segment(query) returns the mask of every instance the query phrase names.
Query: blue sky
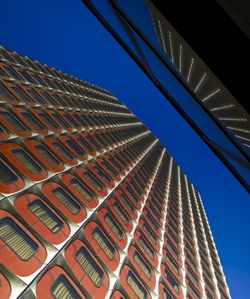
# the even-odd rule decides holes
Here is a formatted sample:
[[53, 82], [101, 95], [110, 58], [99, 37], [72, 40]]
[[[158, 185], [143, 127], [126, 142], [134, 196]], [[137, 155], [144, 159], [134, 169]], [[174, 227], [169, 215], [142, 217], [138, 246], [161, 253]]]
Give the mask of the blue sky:
[[32, 58], [109, 90], [131, 109], [150, 129], [161, 141], [202, 195], [203, 201], [231, 293], [232, 298], [250, 299], [250, 223], [249, 219], [250, 211], [249, 197], [247, 193], [231, 174], [182, 118], [163, 97], [144, 74], [88, 10], [84, 6], [80, 0], [45, 0], [41, 1], [27, 0], [5, 0], [0, 3], [1, 16], [0, 39], [0, 44], [19, 53]]

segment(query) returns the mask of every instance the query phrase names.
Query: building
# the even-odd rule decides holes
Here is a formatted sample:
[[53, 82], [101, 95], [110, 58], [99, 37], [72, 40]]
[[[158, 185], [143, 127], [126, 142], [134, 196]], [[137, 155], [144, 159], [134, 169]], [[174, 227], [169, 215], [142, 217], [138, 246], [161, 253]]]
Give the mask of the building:
[[[185, 2], [181, 1], [170, 1], [167, 6], [162, 1], [152, 0], [125, 1], [105, 0], [103, 5], [97, 1], [82, 1], [135, 61], [163, 95], [192, 127], [200, 137], [231, 172], [248, 192], [250, 192], [250, 161], [249, 157], [250, 149], [250, 120], [245, 99], [248, 88], [248, 77], [242, 73], [242, 64], [246, 70], [249, 64], [249, 40], [225, 14], [218, 3], [223, 1], [209, 0], [200, 2], [194, 1]], [[242, 21], [245, 10], [242, 2], [242, 7], [239, 11], [236, 4], [234, 11], [241, 15]]]
[[166, 150], [144, 125], [121, 103], [109, 92], [11, 51], [0, 48], [0, 213], [0, 288], [1, 298], [148, 298], [230, 298], [229, 292], [201, 199], [200, 195]]

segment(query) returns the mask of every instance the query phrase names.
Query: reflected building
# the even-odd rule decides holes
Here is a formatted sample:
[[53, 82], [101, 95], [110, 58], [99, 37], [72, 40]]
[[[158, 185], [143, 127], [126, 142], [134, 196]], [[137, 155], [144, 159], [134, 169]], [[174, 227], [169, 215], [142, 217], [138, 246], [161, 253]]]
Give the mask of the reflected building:
[[[238, 37], [238, 31], [234, 30], [236, 25], [231, 24], [217, 6], [216, 1], [205, 1], [204, 6], [208, 8], [209, 20], [202, 22], [201, 16], [205, 15], [202, 3], [198, 5], [193, 1], [186, 4], [181, 1], [171, 1], [165, 8], [162, 1], [150, 0], [127, 1], [121, 0], [104, 0], [102, 4], [96, 0], [81, 0], [106, 28], [134, 60], [165, 97], [191, 126], [201, 138], [239, 181], [246, 190], [250, 192], [250, 175], [249, 171], [250, 165], [249, 155], [250, 151], [250, 119], [244, 103], [247, 90], [247, 82], [246, 77], [242, 75], [242, 64], [247, 70], [248, 54], [247, 47], [250, 43], [243, 38]], [[222, 66], [218, 66], [222, 61], [206, 51], [202, 58], [195, 52], [196, 48], [202, 53], [202, 45], [198, 47], [200, 42], [199, 36], [205, 46], [204, 40], [209, 40], [213, 53], [223, 52], [218, 47], [222, 47], [225, 53]], [[201, 26], [204, 30], [203, 37], [196, 32], [195, 39], [192, 44], [196, 46], [193, 50], [191, 45], [185, 41], [183, 35], [191, 32], [184, 28], [183, 23], [188, 27], [189, 23], [193, 24], [192, 28]], [[210, 30], [212, 18], [220, 29], [220, 37]], [[218, 41], [222, 40], [221, 45], [224, 41], [226, 46], [218, 45]], [[211, 69], [211, 64], [216, 71], [219, 77]], [[180, 33], [176, 30], [175, 26], [182, 29]], [[203, 61], [208, 56], [208, 65]], [[237, 84], [238, 75], [242, 84]], [[174, 26], [167, 19], [173, 20]], [[187, 13], [183, 12], [187, 7]]]
[[229, 292], [199, 192], [195, 188], [156, 137], [110, 92], [1, 47], [0, 52], [0, 198], [0, 291], [2, 299], [13, 298], [141, 298], [230, 298]]

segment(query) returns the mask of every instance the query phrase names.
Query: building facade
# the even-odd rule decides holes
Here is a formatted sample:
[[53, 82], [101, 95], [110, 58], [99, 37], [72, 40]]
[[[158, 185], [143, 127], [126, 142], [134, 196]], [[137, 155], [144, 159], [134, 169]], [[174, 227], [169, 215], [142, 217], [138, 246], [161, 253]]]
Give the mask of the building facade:
[[148, 298], [230, 298], [229, 292], [201, 199], [200, 195], [159, 141], [132, 113], [109, 92], [1, 47], [0, 52], [0, 242], [0, 298]]

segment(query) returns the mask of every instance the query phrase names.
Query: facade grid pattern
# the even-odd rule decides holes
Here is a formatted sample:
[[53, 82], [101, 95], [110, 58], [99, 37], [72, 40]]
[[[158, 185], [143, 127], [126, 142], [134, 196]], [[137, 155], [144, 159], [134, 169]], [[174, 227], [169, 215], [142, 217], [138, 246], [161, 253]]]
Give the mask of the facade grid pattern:
[[148, 298], [165, 298], [169, 299], [192, 298], [230, 298], [229, 292], [201, 199], [199, 194], [161, 144], [135, 116], [109, 92], [11, 51], [0, 47], [0, 290], [1, 298]]

